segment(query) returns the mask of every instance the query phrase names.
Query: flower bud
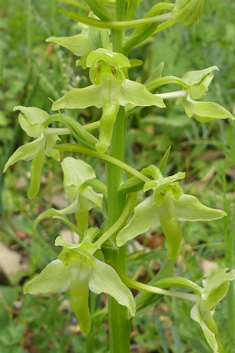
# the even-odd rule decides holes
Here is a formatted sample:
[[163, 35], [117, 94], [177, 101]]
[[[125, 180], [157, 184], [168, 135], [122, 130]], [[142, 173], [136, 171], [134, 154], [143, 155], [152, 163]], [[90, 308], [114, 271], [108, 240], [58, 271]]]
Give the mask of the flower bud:
[[193, 27], [198, 21], [203, 9], [204, 1], [205, 0], [176, 0], [176, 3], [174, 7], [172, 12], [173, 16], [173, 19], [178, 23], [185, 27]]

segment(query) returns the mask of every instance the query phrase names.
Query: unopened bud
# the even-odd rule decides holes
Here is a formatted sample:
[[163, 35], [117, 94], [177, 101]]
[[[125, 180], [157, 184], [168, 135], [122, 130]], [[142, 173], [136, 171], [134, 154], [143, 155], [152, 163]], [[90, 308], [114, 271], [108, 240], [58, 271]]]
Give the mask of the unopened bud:
[[178, 23], [185, 27], [193, 27], [198, 21], [203, 9], [204, 1], [205, 0], [176, 0], [176, 3], [172, 12], [173, 16], [173, 19]]

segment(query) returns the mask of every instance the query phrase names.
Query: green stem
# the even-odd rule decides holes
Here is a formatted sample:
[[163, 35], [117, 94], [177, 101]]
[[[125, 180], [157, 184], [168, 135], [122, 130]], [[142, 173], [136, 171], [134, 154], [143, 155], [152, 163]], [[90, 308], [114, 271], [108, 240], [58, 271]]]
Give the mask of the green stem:
[[150, 91], [157, 89], [157, 88], [167, 84], [173, 84], [171, 83], [177, 84], [186, 89], [188, 88], [188, 85], [181, 79], [177, 77], [173, 76], [165, 76], [160, 78], [159, 78], [153, 81], [148, 84], [146, 84], [146, 88]]
[[[186, 299], [194, 302], [198, 302], [199, 298], [199, 296], [194, 294], [191, 294], [183, 292], [179, 292], [168, 290], [163, 289], [158, 287], [148, 285], [138, 282], [120, 273], [119, 274], [124, 284], [134, 289], [146, 291], [152, 293], [174, 297], [182, 299]], [[173, 285], [177, 286], [177, 281], [178, 280], [174, 281]], [[157, 282], [156, 285], [157, 286]]]
[[82, 153], [92, 155], [104, 160], [112, 164], [118, 168], [119, 169], [121, 168], [125, 170], [135, 176], [139, 179], [145, 182], [145, 183], [151, 181], [151, 179], [150, 179], [135, 169], [128, 165], [118, 159], [106, 154], [100, 153], [87, 147], [73, 144], [62, 144], [54, 146], [54, 149], [61, 151], [74, 152]]
[[97, 244], [100, 246], [114, 234], [116, 234], [119, 229], [125, 224], [130, 215], [130, 214], [134, 207], [136, 202], [136, 193], [131, 193], [133, 194], [130, 194], [124, 207], [121, 215], [115, 223], [96, 241], [96, 245]]
[[[130, 352], [130, 330], [131, 326], [127, 308], [118, 304], [118, 302], [111, 297], [109, 297], [108, 309], [109, 311], [109, 329], [110, 353], [126, 353]], [[118, 219], [122, 213], [125, 203], [125, 196], [119, 195], [118, 188], [124, 179], [123, 170], [119, 167], [111, 163], [107, 163], [106, 175], [107, 179], [108, 197], [108, 224], [110, 228]], [[120, 107], [114, 126], [112, 138], [109, 153], [113, 157], [123, 162], [125, 154], [126, 130], [126, 122], [125, 109], [124, 107]], [[123, 246], [116, 251], [108, 250], [105, 255], [107, 261], [112, 263], [114, 267], [119, 269], [120, 272], [125, 274], [126, 270], [126, 246]], [[116, 234], [112, 235], [114, 239]]]
[[91, 18], [72, 11], [61, 9], [57, 10], [62, 13], [68, 17], [76, 21], [80, 22], [89, 26], [97, 28], [116, 29], [120, 29], [133, 28], [139, 26], [139, 25], [156, 23], [168, 20], [172, 18], [172, 12], [165, 14], [148, 18], [139, 19], [130, 21], [122, 21], [124, 20], [116, 21], [103, 21]]

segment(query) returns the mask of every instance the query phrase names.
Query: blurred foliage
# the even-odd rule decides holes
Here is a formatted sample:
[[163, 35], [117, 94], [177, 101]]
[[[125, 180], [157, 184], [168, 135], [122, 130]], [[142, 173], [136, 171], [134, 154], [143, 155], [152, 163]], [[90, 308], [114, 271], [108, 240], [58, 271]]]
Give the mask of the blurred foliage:
[[[44, 179], [39, 196], [32, 201], [27, 200], [26, 194], [29, 186], [29, 163], [20, 162], [13, 166], [5, 179], [0, 175], [1, 210], [0, 237], [5, 244], [17, 244], [17, 249], [29, 266], [28, 273], [23, 272], [10, 278], [11, 286], [0, 286], [0, 349], [1, 353], [48, 352], [89, 352], [108, 353], [106, 298], [99, 296], [90, 298], [93, 317], [93, 328], [86, 343], [71, 312], [66, 295], [32, 297], [24, 296], [18, 286], [57, 256], [57, 251], [53, 246], [55, 237], [59, 234], [63, 227], [60, 221], [48, 220], [36, 229], [33, 222], [37, 214], [55, 204], [54, 194], [59, 202], [70, 202], [63, 199], [62, 174], [58, 164], [51, 160], [44, 166]], [[187, 170], [185, 191], [196, 195], [204, 203], [212, 207], [223, 207], [228, 214], [227, 218], [219, 222], [183, 224], [184, 244], [182, 253], [183, 261], [179, 261], [175, 272], [199, 283], [203, 276], [201, 261], [206, 258], [222, 266], [226, 266], [225, 249], [229, 247], [229, 234], [234, 231], [235, 130], [233, 122], [221, 121], [202, 124], [186, 117], [182, 108], [169, 101], [164, 112], [156, 108], [148, 108], [130, 117], [126, 161], [139, 169], [151, 164], [158, 164], [168, 146], [172, 144], [172, 152], [164, 172], [168, 174]], [[0, 17], [0, 156], [0, 170], [16, 147], [27, 141], [25, 135], [20, 131], [17, 121], [17, 114], [11, 110], [17, 105], [35, 106], [50, 111], [51, 101], [60, 97], [62, 93], [72, 87], [84, 87], [88, 80], [87, 72], [83, 72], [75, 66], [75, 58], [67, 51], [44, 40], [48, 37], [78, 34], [78, 25], [56, 11], [60, 5], [75, 10], [70, 1], [59, 2], [52, 0], [35, 1], [1, 0]], [[234, 113], [235, 79], [234, 50], [235, 46], [234, 1], [226, 0], [222, 2], [207, 0], [199, 23], [193, 28], [188, 30], [177, 25], [156, 36], [156, 40], [134, 50], [130, 56], [144, 61], [141, 81], [145, 81], [160, 62], [165, 61], [164, 75], [173, 74], [180, 77], [190, 70], [202, 69], [214, 65], [219, 67], [207, 95], [207, 99], [220, 103]], [[189, 316], [190, 305], [183, 301], [167, 298], [154, 310], [133, 320], [133, 345], [141, 344], [145, 352], [184, 353], [210, 352], [204, 340], [199, 325], [193, 324]], [[133, 251], [129, 256], [129, 270], [132, 275], [136, 273], [141, 277], [144, 267], [143, 280], [148, 282], [163, 265], [164, 251], [149, 251], [148, 236], [141, 240], [141, 252], [137, 243], [133, 242]], [[220, 338], [225, 347], [225, 353], [233, 352], [234, 346], [228, 335], [226, 305], [224, 301], [216, 314], [219, 325]], [[82, 122], [96, 120], [99, 112], [93, 110], [71, 113]], [[103, 164], [91, 157], [86, 157], [86, 162], [91, 163], [100, 178], [104, 178]], [[140, 17], [147, 11], [152, 0], [148, 0], [138, 4], [136, 17]], [[138, 79], [139, 73], [137, 68], [130, 70], [131, 79]], [[91, 214], [91, 222], [99, 223], [99, 216]], [[16, 299], [20, 305], [18, 309], [12, 309]], [[86, 7], [81, 5], [82, 11], [86, 13]], [[174, 85], [163, 90], [174, 89]], [[157, 233], [150, 238], [158, 237]]]

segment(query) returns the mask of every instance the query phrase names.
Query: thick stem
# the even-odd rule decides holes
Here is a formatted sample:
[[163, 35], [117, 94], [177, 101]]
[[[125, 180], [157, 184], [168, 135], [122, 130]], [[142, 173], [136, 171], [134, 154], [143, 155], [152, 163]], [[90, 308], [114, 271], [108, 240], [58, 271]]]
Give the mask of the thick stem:
[[[110, 353], [128, 353], [130, 350], [130, 320], [128, 317], [128, 312], [126, 307], [120, 305], [111, 297], [109, 297], [109, 321]], [[123, 170], [113, 164], [107, 163], [107, 174], [108, 202], [108, 222], [110, 228], [117, 220], [121, 214], [125, 204], [125, 196], [120, 196], [117, 191], [123, 179]], [[112, 138], [109, 152], [111, 156], [122, 161], [124, 160], [126, 135], [126, 125], [125, 108], [120, 107], [114, 126]], [[111, 250], [106, 251], [106, 260], [113, 264], [114, 267], [119, 269], [120, 272], [125, 274], [126, 270], [126, 246], [124, 246], [119, 249], [113, 251]], [[112, 237], [115, 239], [116, 234]]]

